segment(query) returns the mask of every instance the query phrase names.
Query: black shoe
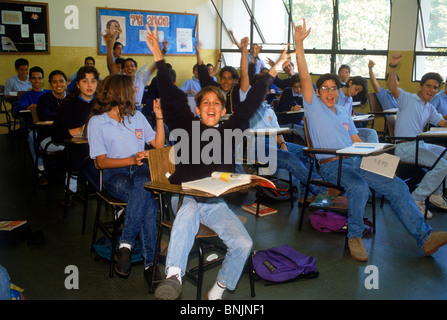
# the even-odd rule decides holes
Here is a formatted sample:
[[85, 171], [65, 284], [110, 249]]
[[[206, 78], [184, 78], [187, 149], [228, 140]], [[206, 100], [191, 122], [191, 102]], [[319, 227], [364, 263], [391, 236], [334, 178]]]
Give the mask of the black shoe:
[[174, 275], [169, 278], [164, 279], [158, 286], [155, 292], [155, 298], [158, 300], [176, 300], [181, 294], [182, 290], [182, 286], [179, 281], [175, 275]]
[[118, 249], [114, 256], [115, 264], [114, 269], [117, 274], [123, 277], [127, 277], [130, 273], [131, 263], [131, 251], [127, 248], [123, 247], [123, 248]]
[[[151, 288], [152, 290], [152, 276], [154, 268], [154, 266], [153, 265], [148, 268], [144, 270], [144, 277], [150, 289]], [[154, 290], [158, 284], [162, 281], [162, 276], [159, 270], [158, 266], [157, 265], [155, 272], [154, 281]]]

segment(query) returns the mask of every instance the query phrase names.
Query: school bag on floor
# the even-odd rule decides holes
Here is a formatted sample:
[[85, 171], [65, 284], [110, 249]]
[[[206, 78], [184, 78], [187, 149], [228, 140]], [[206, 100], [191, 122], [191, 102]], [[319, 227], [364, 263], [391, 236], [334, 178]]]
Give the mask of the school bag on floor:
[[[335, 212], [327, 211], [322, 211], [318, 210], [311, 213], [309, 217], [312, 227], [321, 232], [336, 232], [347, 233], [347, 216], [339, 214]], [[364, 219], [365, 229], [364, 234], [370, 233], [372, 228], [372, 222], [365, 218]]]
[[306, 278], [314, 278], [318, 276], [318, 272], [316, 270], [316, 261], [315, 257], [305, 255], [297, 251], [287, 244], [285, 244], [279, 247], [275, 247], [265, 250], [261, 250], [256, 252], [253, 257], [253, 269], [258, 276], [263, 279], [271, 282], [278, 283]]

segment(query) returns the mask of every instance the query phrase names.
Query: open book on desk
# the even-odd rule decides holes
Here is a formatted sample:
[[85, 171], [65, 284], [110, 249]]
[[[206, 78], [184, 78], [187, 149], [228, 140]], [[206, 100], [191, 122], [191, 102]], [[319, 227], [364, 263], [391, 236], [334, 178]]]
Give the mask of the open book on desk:
[[428, 131], [424, 132], [418, 135], [421, 137], [441, 137], [446, 136], [447, 138], [447, 128], [443, 127], [433, 127]]
[[356, 142], [352, 144], [352, 146], [337, 150], [336, 153], [343, 154], [368, 154], [379, 151], [383, 149], [388, 146], [390, 146], [393, 144], [385, 143], [370, 143], [360, 142]]
[[230, 189], [248, 184], [253, 181], [259, 181], [260, 186], [275, 188], [275, 184], [266, 178], [255, 175], [223, 172], [213, 172], [211, 177], [204, 178], [188, 182], [182, 183], [182, 188], [187, 189], [192, 189], [199, 190], [205, 192], [210, 193], [216, 196], [219, 196]]

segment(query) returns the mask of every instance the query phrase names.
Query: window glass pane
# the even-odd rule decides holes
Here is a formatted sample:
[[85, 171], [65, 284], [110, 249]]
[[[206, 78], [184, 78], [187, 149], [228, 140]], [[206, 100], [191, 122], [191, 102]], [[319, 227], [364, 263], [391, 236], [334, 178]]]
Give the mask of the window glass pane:
[[386, 67], [387, 63], [387, 56], [371, 55], [336, 55], [336, 72], [338, 72], [338, 68], [343, 64], [349, 65], [351, 70], [351, 76], [356, 76], [369, 77], [368, 64], [370, 60], [374, 61], [375, 65], [373, 70], [377, 78], [381, 79], [385, 78]]
[[340, 49], [355, 49], [360, 50], [364, 49], [371, 50], [387, 50], [388, 46], [390, 19], [390, 4], [389, 0], [339, 0], [339, 21], [340, 33], [339, 37], [340, 41]]
[[[250, 21], [249, 16], [245, 7], [241, 0], [226, 0], [222, 2], [222, 10], [220, 14], [227, 29], [233, 31], [235, 37], [238, 42], [244, 37], [248, 37], [250, 34]], [[223, 29], [222, 40], [222, 49], [237, 49], [224, 27]]]
[[417, 55], [415, 58], [415, 67], [413, 79], [415, 81], [419, 81], [425, 73], [430, 72], [436, 72], [440, 74], [445, 81], [447, 74], [447, 56], [421, 56]]
[[447, 0], [421, 0], [421, 6], [420, 19], [422, 18], [426, 43], [426, 47], [447, 47], [447, 32], [445, 31], [447, 27]]
[[[322, 74], [329, 73], [330, 71], [330, 55], [324, 54], [307, 54], [306, 52], [306, 60], [310, 74]], [[295, 65], [295, 69], [296, 67], [296, 57], [292, 55], [292, 60]]]
[[264, 40], [263, 42], [255, 27], [254, 29], [253, 42], [256, 43], [279, 44], [285, 44], [289, 41], [287, 36], [288, 28], [288, 16], [285, 5], [282, 0], [258, 0], [254, 1], [247, 1], [252, 4], [251, 9]]
[[330, 49], [332, 45], [333, 14], [333, 9], [332, 0], [315, 0], [311, 1], [307, 0], [293, 0], [292, 16], [293, 20], [296, 24], [301, 24], [303, 18], [305, 18], [307, 27], [311, 27], [312, 30], [308, 38], [304, 41], [305, 49]]

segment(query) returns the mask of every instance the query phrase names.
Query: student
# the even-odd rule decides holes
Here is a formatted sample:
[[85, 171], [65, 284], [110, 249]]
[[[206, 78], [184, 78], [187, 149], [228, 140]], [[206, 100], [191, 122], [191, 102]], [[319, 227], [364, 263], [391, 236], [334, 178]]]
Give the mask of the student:
[[199, 82], [198, 66], [196, 63], [193, 67], [193, 75], [192, 79], [189, 79], [184, 82], [180, 88], [183, 91], [189, 96], [193, 96], [198, 93], [201, 89], [200, 80]]
[[[48, 151], [59, 151], [64, 149], [66, 141], [71, 139], [76, 135], [83, 134], [86, 124], [94, 103], [98, 81], [99, 81], [99, 74], [95, 67], [89, 66], [85, 66], [80, 68], [75, 79], [76, 85], [75, 91], [68, 97], [64, 99], [54, 117], [50, 136], [40, 142], [43, 149], [51, 138], [51, 143], [47, 148]], [[70, 164], [74, 170], [78, 171], [82, 162], [88, 155], [88, 145], [79, 145], [76, 152], [71, 152], [72, 158]], [[73, 202], [75, 194], [77, 190], [77, 183], [76, 176], [71, 176], [69, 188], [71, 192], [68, 197], [68, 202], [62, 201], [62, 204], [70, 206]]]
[[49, 83], [52, 90], [48, 92], [39, 97], [36, 109], [38, 117], [40, 121], [53, 121], [56, 114], [67, 95], [66, 89], [67, 87], [67, 77], [63, 71], [59, 70], [55, 70], [50, 73], [49, 78]]
[[[344, 188], [348, 201], [348, 245], [352, 257], [359, 261], [367, 261], [368, 256], [362, 241], [362, 237], [365, 227], [363, 220], [364, 213], [370, 192], [370, 187], [379, 193], [384, 195], [389, 202], [394, 212], [428, 257], [447, 243], [447, 232], [433, 232], [431, 227], [425, 222], [405, 183], [397, 177], [391, 179], [360, 169], [361, 157], [352, 157], [343, 160], [340, 185]], [[309, 34], [311, 30], [306, 28], [305, 20], [303, 18], [303, 26], [295, 26], [295, 44], [299, 74], [301, 78], [304, 108], [310, 136], [315, 148], [342, 148], [351, 146], [353, 142], [360, 141], [355, 127], [351, 117], [344, 108], [336, 104], [340, 83], [337, 75], [329, 74], [321, 75], [316, 84], [318, 90], [314, 91], [311, 78], [306, 64], [303, 41]], [[320, 172], [327, 181], [337, 184], [338, 168], [338, 158], [331, 155], [317, 154], [316, 156], [320, 165]]]
[[92, 111], [92, 116], [89, 121], [87, 131], [90, 148], [90, 157], [95, 160], [96, 166], [103, 170], [103, 189], [112, 196], [127, 202], [125, 220], [119, 247], [114, 258], [116, 263], [114, 268], [118, 275], [125, 277], [129, 276], [131, 265], [131, 251], [138, 234], [142, 243], [142, 253], [144, 260], [144, 276], [147, 282], [151, 284], [151, 279], [156, 241], [156, 216], [157, 204], [152, 194], [145, 190], [144, 183], [150, 180], [148, 165], [141, 161], [149, 155], [145, 145], [149, 144], [155, 148], [163, 148], [165, 139], [164, 135], [163, 118], [159, 102], [154, 103], [154, 111], [157, 117], [156, 132], [151, 127], [144, 116], [137, 109], [134, 102], [135, 91], [131, 77], [124, 75], [115, 74], [106, 77], [99, 88], [95, 105]]
[[[292, 111], [298, 111], [302, 109], [302, 101], [301, 84], [299, 74], [295, 74], [290, 77], [290, 87], [284, 89], [279, 100], [278, 105], [275, 111], [277, 112]], [[302, 126], [303, 113], [299, 113], [297, 114], [282, 114], [278, 115], [278, 121], [282, 124], [293, 124], [297, 125]]]
[[[77, 74], [77, 72], [75, 72], [75, 73], [71, 75], [69, 79], [70, 81], [69, 85], [67, 87], [67, 91], [69, 92], [73, 92], [75, 88], [76, 84], [76, 81], [75, 81]], [[89, 56], [84, 59], [84, 66], [91, 66], [95, 67], [95, 60], [93, 57]]]
[[[210, 85], [219, 87], [226, 96], [226, 102], [225, 109], [227, 113], [234, 113], [240, 103], [245, 100], [248, 91], [250, 86], [248, 71], [248, 55], [246, 61], [241, 61], [240, 70], [240, 78], [238, 72], [234, 67], [228, 66], [222, 67], [219, 73], [220, 79], [220, 83], [217, 83], [209, 74], [208, 70], [201, 59], [199, 46], [197, 49], [197, 63], [199, 67], [199, 77], [201, 88], [203, 88]], [[237, 46], [240, 48], [240, 44], [235, 40]]]
[[23, 58], [19, 58], [14, 62], [16, 72], [17, 74], [11, 77], [6, 81], [5, 86], [5, 100], [11, 102], [16, 102], [20, 98], [23, 93], [31, 89], [32, 85], [29, 79], [28, 74], [29, 64], [28, 60]]
[[[44, 94], [51, 91], [43, 89], [44, 76], [44, 72], [42, 68], [36, 66], [29, 69], [29, 79], [32, 85], [31, 90], [24, 92], [21, 96], [13, 110], [14, 115], [18, 117], [21, 111], [27, 110], [31, 106], [36, 106], [40, 97]], [[29, 113], [23, 115], [22, 119], [24, 123], [24, 127], [28, 129], [28, 138], [27, 138], [30, 150], [31, 155], [34, 163], [38, 162], [37, 166], [39, 170], [38, 185], [43, 186], [48, 185], [47, 177], [43, 173], [44, 168], [43, 164], [43, 160], [41, 158], [37, 158], [35, 150], [34, 135], [31, 129], [33, 122], [31, 115]]]
[[447, 120], [447, 86], [446, 84], [444, 90], [438, 93], [432, 98], [430, 102], [434, 107], [437, 111], [439, 113], [443, 116], [443, 118]]
[[[176, 215], [171, 233], [166, 264], [167, 277], [158, 286], [155, 292], [155, 299], [175, 299], [180, 296], [182, 289], [181, 284], [190, 251], [200, 224], [202, 223], [215, 231], [228, 247], [227, 253], [217, 277], [217, 281], [207, 295], [208, 299], [221, 299], [226, 288], [234, 290], [241, 274], [252, 247], [252, 241], [248, 233], [240, 221], [222, 198], [203, 199], [185, 196], [182, 205]], [[249, 119], [264, 99], [272, 79], [276, 74], [275, 67], [251, 88], [246, 98], [226, 122], [220, 123], [220, 117], [226, 113], [225, 106], [225, 94], [215, 86], [204, 87], [195, 97], [196, 101], [196, 114], [200, 116], [200, 121], [194, 116], [188, 104], [186, 95], [172, 83], [170, 74], [162, 57], [157, 36], [157, 25], [152, 32], [148, 25], [147, 44], [154, 57], [158, 71], [157, 77], [164, 118], [170, 130], [181, 129], [192, 137], [193, 128], [199, 128], [201, 134], [205, 131], [219, 136], [223, 139], [224, 130], [231, 130], [239, 128], [241, 124], [248, 123]], [[224, 152], [217, 163], [205, 164], [201, 158], [198, 164], [188, 161], [177, 164], [175, 172], [169, 178], [170, 182], [176, 184], [210, 176], [213, 171], [232, 171], [233, 164], [224, 162]], [[248, 39], [244, 38], [241, 42], [241, 63], [247, 62], [248, 46]], [[200, 152], [209, 145], [209, 141], [190, 141], [189, 150], [193, 150], [192, 145], [199, 142]], [[222, 143], [218, 146], [224, 151], [233, 150], [230, 145]], [[175, 203], [178, 198], [174, 196], [173, 207], [177, 207]]]
[[[391, 109], [398, 108], [397, 104], [394, 97], [388, 89], [383, 89], [378, 82], [376, 77], [373, 71], [373, 68], [375, 64], [371, 59], [368, 64], [369, 74], [371, 84], [381, 105], [383, 110], [387, 110]], [[396, 72], [396, 84], [399, 85], [399, 77]], [[388, 84], [389, 73], [388, 73], [385, 80]]]
[[[390, 61], [390, 66], [389, 89], [395, 98], [399, 109], [396, 119], [395, 132], [395, 137], [415, 137], [423, 132], [428, 121], [435, 126], [443, 127], [447, 127], [447, 122], [436, 110], [430, 102], [437, 92], [443, 80], [441, 76], [437, 73], [427, 73], [422, 77], [419, 85], [417, 94], [411, 94], [398, 87], [396, 83], [396, 68], [400, 61], [402, 56], [399, 52], [391, 56]], [[444, 155], [432, 170], [427, 172], [412, 194], [417, 205], [423, 214], [425, 213], [425, 199], [429, 196], [429, 201], [436, 206], [443, 209], [447, 209], [447, 202], [443, 195], [443, 186], [442, 182], [445, 178], [447, 173], [447, 155]], [[433, 165], [445, 148], [437, 145], [420, 141], [418, 153], [418, 163], [430, 167]], [[394, 153], [404, 161], [409, 162], [414, 162], [416, 154], [416, 140], [411, 141], [399, 140]], [[428, 211], [426, 217], [431, 217], [432, 213]]]
[[342, 87], [346, 85], [347, 85], [348, 81], [350, 77], [351, 70], [349, 65], [345, 64], [341, 64], [338, 70], [338, 75], [340, 79], [340, 82]]

